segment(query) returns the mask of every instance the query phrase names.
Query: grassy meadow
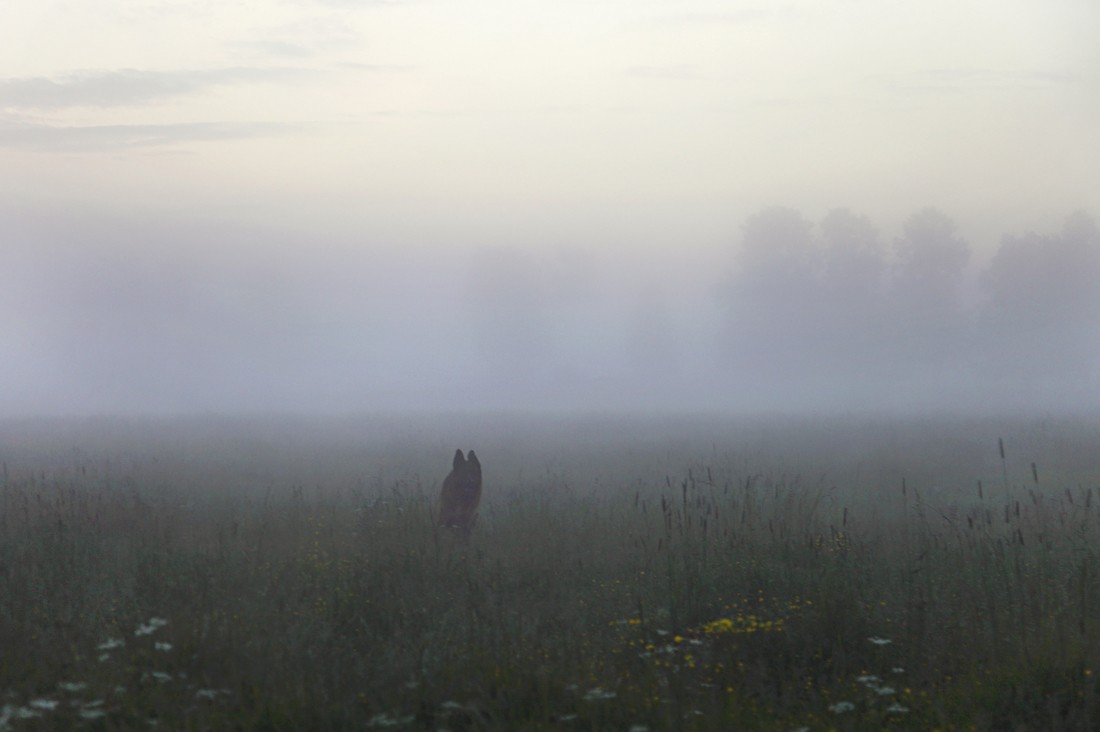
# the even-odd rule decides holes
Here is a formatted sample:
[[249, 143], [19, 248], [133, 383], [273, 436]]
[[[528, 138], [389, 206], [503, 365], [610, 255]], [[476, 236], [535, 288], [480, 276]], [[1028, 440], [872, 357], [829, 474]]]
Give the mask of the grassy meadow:
[[[30, 420], [0, 422], [0, 729], [147, 730], [663, 730], [1100, 729], [1100, 422], [1086, 419], [577, 417], [446, 415], [429, 418]], [[480, 520], [468, 542], [434, 526], [437, 494], [456, 448], [477, 450], [485, 475]]]

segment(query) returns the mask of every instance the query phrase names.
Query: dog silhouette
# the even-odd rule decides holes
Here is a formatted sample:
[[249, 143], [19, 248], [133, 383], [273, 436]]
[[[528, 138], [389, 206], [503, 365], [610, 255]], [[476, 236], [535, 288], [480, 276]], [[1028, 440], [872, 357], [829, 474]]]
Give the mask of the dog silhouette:
[[469, 534], [475, 524], [482, 490], [482, 472], [481, 465], [474, 451], [470, 450], [466, 458], [460, 450], [456, 450], [451, 471], [444, 479], [441, 492], [439, 522], [440, 526], [458, 529], [465, 535]]

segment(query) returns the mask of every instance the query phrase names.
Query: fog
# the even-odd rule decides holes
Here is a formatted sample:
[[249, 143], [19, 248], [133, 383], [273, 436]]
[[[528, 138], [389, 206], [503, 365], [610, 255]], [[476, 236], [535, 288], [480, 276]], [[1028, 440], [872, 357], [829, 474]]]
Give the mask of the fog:
[[1100, 405], [1100, 234], [1088, 212], [1071, 212], [1051, 230], [1006, 232], [993, 246], [975, 246], [947, 212], [925, 206], [886, 226], [850, 209], [832, 209], [815, 219], [793, 208], [767, 205], [732, 223], [724, 240], [671, 241], [623, 257], [620, 249], [600, 246], [598, 231], [575, 241], [513, 231], [495, 241], [453, 239], [450, 246], [323, 232], [317, 234], [220, 222], [3, 211], [5, 282], [0, 292], [0, 409], [5, 416], [56, 414], [329, 413], [460, 411], [714, 412], [1091, 410]]
[[837, 412], [1091, 410], [1100, 404], [1097, 362], [1100, 81], [1100, 5], [1092, 0], [892, 3], [804, 0], [774, 4], [740, 0], [515, 0], [243, 0], [229, 4], [185, 0], [4, 0], [0, 16], [0, 415], [340, 413], [449, 411], [724, 412]]

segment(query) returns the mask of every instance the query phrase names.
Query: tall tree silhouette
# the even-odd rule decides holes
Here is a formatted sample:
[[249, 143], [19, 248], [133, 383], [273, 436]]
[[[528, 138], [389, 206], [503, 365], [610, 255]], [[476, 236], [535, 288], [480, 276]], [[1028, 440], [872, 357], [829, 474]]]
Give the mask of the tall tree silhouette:
[[962, 290], [971, 253], [969, 244], [959, 236], [954, 221], [938, 209], [926, 208], [909, 217], [903, 227], [903, 233], [896, 243], [896, 260], [890, 289], [894, 306], [891, 313], [897, 347], [895, 354], [899, 363], [916, 367], [957, 368], [963, 359], [963, 353], [969, 346], [969, 316], [963, 307]]
[[1019, 236], [1006, 236], [981, 279], [987, 296], [982, 321], [983, 342], [987, 366], [992, 374], [1030, 388], [1077, 388], [1092, 378], [1100, 358], [1100, 337], [1097, 326], [1100, 315], [1100, 233], [1094, 220], [1082, 211], [1069, 216], [1059, 234], [1051, 236], [1029, 233]]
[[760, 380], [790, 378], [805, 373], [807, 365], [802, 358], [819, 334], [816, 305], [818, 297], [820, 258], [812, 234], [812, 224], [798, 212], [789, 208], [771, 207], [750, 216], [744, 225], [737, 257], [738, 268], [726, 285], [727, 304], [726, 345], [731, 364], [737, 369], [739, 377]]
[[821, 317], [823, 321], [823, 336], [829, 341], [824, 352], [832, 354], [831, 361], [851, 376], [871, 376], [878, 370], [886, 323], [883, 310], [884, 278], [887, 267], [886, 255], [878, 233], [868, 218], [845, 209], [834, 209], [825, 216], [820, 225], [822, 239], [821, 258]]

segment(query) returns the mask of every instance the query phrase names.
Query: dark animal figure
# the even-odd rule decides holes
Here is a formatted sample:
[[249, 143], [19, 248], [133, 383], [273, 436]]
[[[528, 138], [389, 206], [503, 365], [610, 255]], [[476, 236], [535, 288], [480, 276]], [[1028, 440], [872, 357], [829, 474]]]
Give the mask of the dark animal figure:
[[440, 526], [459, 529], [465, 536], [469, 534], [477, 519], [477, 512], [482, 490], [482, 469], [479, 461], [473, 450], [469, 451], [468, 456], [464, 458], [461, 450], [456, 450], [451, 471], [443, 481], [439, 521]]

